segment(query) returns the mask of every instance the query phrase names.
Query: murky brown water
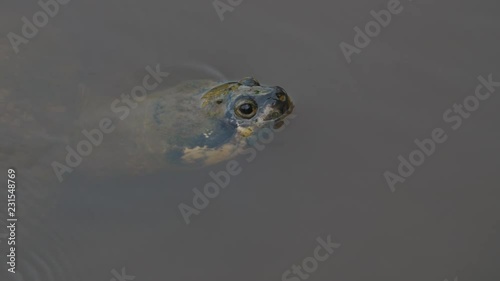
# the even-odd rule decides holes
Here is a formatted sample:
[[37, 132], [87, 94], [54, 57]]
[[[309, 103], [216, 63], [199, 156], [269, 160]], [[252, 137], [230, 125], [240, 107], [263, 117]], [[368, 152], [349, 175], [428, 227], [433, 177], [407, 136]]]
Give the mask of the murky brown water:
[[[500, 163], [498, 106], [498, 90], [454, 131], [443, 119], [443, 112], [474, 92], [480, 75], [500, 80], [498, 2], [486, 0], [472, 3], [449, 1], [401, 1], [403, 12], [392, 16], [391, 22], [348, 64], [338, 45], [343, 41], [353, 45], [354, 26], [363, 26], [372, 19], [369, 11], [386, 9], [388, 1], [244, 1], [220, 19], [211, 1], [70, 1], [26, 44], [20, 44], [16, 55], [6, 35], [10, 32], [21, 34], [22, 16], [30, 17], [41, 9], [35, 1], [0, 3], [0, 100], [2, 124], [0, 146], [3, 150], [0, 174], [13, 165], [19, 174], [17, 274], [6, 272], [7, 241], [0, 236], [1, 280], [118, 280], [115, 274], [125, 270], [129, 280], [280, 280], [284, 272], [313, 254], [316, 238], [331, 235], [341, 246], [309, 276], [309, 280], [455, 280], [496, 280], [500, 277], [498, 248], [499, 213], [498, 168]], [[141, 82], [146, 67], [159, 64], [172, 74], [160, 87], [169, 87], [185, 79], [211, 78], [232, 80], [252, 75], [264, 84], [283, 86], [294, 100], [296, 117], [251, 162], [239, 157], [243, 173], [231, 178], [229, 185], [186, 225], [177, 207], [181, 203], [192, 204], [193, 190], [213, 180], [208, 173], [225, 169], [225, 163], [196, 171], [164, 171], [148, 175], [113, 173], [96, 176], [77, 169], [61, 183], [55, 181], [49, 163], [64, 156], [65, 139], [78, 123], [84, 97], [114, 99]], [[393, 194], [383, 175], [386, 170], [397, 171], [399, 154], [407, 157], [416, 147], [413, 140], [429, 138], [434, 128], [444, 128], [449, 138], [403, 183], [398, 183]], [[0, 234], [5, 232], [7, 192], [1, 187]], [[84, 160], [87, 166], [98, 165], [98, 150]], [[14, 99], [21, 112], [7, 107]]]

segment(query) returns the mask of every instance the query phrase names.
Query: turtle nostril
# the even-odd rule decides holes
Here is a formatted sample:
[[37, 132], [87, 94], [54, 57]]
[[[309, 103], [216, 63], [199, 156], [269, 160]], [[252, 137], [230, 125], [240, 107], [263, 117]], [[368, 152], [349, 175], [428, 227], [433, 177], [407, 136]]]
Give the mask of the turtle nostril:
[[276, 85], [274, 93], [275, 97], [273, 98], [276, 102], [275, 103], [276, 109], [277, 107], [282, 114], [289, 113], [289, 112], [293, 107], [292, 101], [284, 89]]
[[283, 102], [285, 102], [287, 100], [287, 96], [286, 94], [278, 93], [276, 95], [279, 100]]
[[276, 88], [276, 95], [277, 99], [278, 99], [283, 102], [287, 101], [288, 99], [288, 97], [284, 89], [278, 86]]

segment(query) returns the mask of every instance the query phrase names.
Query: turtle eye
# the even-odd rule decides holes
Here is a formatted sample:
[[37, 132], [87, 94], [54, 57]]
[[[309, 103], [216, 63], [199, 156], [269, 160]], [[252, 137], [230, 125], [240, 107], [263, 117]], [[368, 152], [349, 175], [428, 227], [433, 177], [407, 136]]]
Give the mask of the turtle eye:
[[252, 118], [256, 114], [257, 110], [257, 106], [255, 102], [250, 100], [239, 103], [236, 107], [235, 110], [235, 111], [238, 116], [243, 118], [248, 119]]

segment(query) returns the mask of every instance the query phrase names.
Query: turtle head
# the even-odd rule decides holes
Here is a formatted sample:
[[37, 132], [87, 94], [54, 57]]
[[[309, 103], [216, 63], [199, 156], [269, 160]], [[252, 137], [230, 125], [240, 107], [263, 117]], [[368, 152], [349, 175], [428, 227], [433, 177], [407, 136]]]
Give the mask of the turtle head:
[[[197, 121], [176, 134], [172, 134], [174, 146], [178, 146], [176, 150], [169, 152], [168, 158], [183, 164], [193, 164], [201, 166], [214, 164], [230, 158], [241, 152], [241, 149], [253, 141], [251, 137], [256, 135], [263, 127], [269, 127], [280, 128], [284, 123], [283, 119], [293, 111], [293, 103], [283, 88], [276, 86], [263, 86], [256, 80], [252, 78], [245, 78], [239, 81], [223, 83], [208, 89], [204, 87], [199, 93], [198, 100], [201, 111], [196, 114]], [[185, 133], [186, 137], [180, 138]]]
[[249, 77], [236, 82], [231, 82], [220, 85], [207, 92], [203, 97], [204, 101], [203, 105], [207, 108], [207, 112], [213, 115], [217, 115], [230, 124], [238, 127], [238, 131], [245, 137], [249, 136], [258, 129], [265, 126], [272, 126], [277, 129], [283, 125], [283, 119], [292, 112], [294, 106], [290, 98], [283, 88], [276, 86], [263, 86], [253, 78]]

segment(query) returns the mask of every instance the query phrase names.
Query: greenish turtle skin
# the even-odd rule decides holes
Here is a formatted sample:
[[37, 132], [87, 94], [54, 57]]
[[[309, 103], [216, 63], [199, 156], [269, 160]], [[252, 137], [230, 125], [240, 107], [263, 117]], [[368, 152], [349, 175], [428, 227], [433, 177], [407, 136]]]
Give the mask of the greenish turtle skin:
[[[261, 86], [257, 80], [251, 78], [245, 78], [239, 81], [229, 82], [218, 82], [207, 80], [187, 81], [175, 87], [150, 94], [132, 114], [133, 121], [124, 120], [126, 133], [136, 141], [134, 145], [142, 155], [130, 168], [147, 166], [152, 167], [172, 166], [181, 167], [201, 167], [214, 164], [231, 158], [240, 153], [248, 144], [249, 138], [257, 134], [260, 129], [266, 126], [279, 127], [283, 124], [283, 119], [292, 112], [294, 106], [290, 98], [282, 87], [274, 86]], [[141, 128], [131, 133], [129, 128]]]

